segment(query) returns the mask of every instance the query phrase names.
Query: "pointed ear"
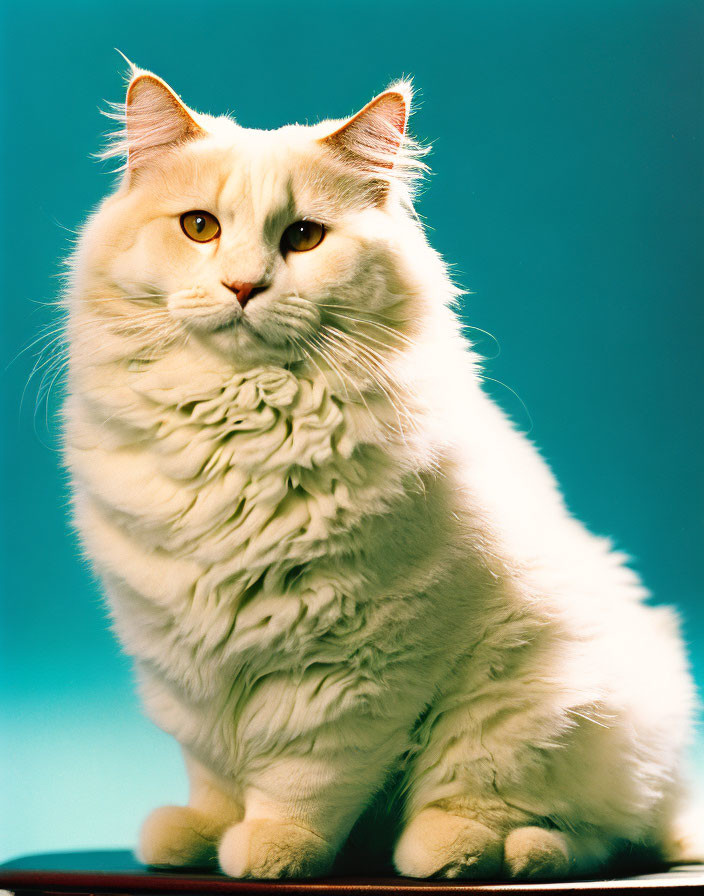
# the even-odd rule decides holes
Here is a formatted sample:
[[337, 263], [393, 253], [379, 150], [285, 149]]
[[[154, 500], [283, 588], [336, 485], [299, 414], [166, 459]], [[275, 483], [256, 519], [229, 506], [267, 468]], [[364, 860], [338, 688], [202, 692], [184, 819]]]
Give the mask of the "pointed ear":
[[189, 140], [204, 136], [205, 132], [196, 121], [197, 114], [191, 111], [162, 79], [151, 73], [137, 70], [130, 81], [125, 102], [125, 140], [128, 158], [128, 168], [133, 170], [147, 163], [162, 151]]
[[322, 143], [342, 156], [353, 165], [370, 174], [387, 172], [394, 167], [405, 136], [410, 107], [411, 89], [408, 83], [400, 82], [376, 97], [355, 115], [343, 123], [330, 134], [320, 139]]

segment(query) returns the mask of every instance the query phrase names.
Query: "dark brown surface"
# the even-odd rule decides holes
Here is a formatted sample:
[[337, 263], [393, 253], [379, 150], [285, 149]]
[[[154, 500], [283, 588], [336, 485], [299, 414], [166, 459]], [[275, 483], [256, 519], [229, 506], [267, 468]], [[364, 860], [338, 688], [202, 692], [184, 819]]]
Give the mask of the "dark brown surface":
[[643, 875], [594, 881], [572, 881], [553, 884], [485, 883], [450, 881], [426, 881], [389, 877], [328, 878], [320, 880], [269, 882], [265, 881], [238, 881], [216, 874], [206, 874], [188, 871], [152, 872], [137, 863], [127, 851], [105, 851], [50, 854], [22, 857], [0, 866], [0, 887], [21, 894], [97, 894], [199, 893], [246, 894], [364, 894], [370, 896], [377, 894], [412, 893], [439, 896], [443, 894], [472, 893], [496, 894], [504, 893], [533, 895], [578, 892], [616, 892], [620, 894], [679, 890], [687, 887], [694, 888], [692, 892], [704, 892], [704, 866], [690, 866]]

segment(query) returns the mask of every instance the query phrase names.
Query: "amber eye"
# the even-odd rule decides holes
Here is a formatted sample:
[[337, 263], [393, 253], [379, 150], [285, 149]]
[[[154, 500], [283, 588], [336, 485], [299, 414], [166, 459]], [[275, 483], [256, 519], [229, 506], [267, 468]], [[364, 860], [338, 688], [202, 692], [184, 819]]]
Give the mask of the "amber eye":
[[204, 211], [190, 211], [181, 215], [180, 222], [184, 233], [192, 240], [203, 243], [211, 241], [220, 235], [220, 225], [216, 217], [208, 212]]
[[298, 252], [303, 252], [311, 250], [320, 244], [325, 234], [325, 229], [323, 225], [317, 222], [309, 220], [301, 220], [290, 225], [284, 232], [281, 243], [281, 247], [283, 255], [290, 250]]

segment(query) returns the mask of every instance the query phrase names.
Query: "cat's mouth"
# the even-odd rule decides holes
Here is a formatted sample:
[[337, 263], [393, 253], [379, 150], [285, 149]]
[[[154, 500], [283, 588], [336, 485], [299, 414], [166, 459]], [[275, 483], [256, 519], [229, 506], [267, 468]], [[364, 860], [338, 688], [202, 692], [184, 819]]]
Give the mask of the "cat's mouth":
[[207, 332], [209, 335], [217, 337], [237, 337], [238, 342], [246, 333], [246, 338], [253, 340], [259, 344], [265, 343], [266, 341], [263, 336], [252, 323], [248, 320], [246, 315], [240, 313], [227, 320], [223, 321], [207, 328], [201, 327], [201, 332]]
[[233, 319], [222, 323], [212, 328], [211, 332], [215, 333], [219, 333], [232, 330], [240, 323], [240, 318], [233, 318]]
[[192, 314], [180, 316], [180, 322], [189, 329], [193, 329], [205, 334], [211, 333], [211, 334], [229, 331], [234, 331], [242, 322], [242, 314], [232, 313], [228, 308], [220, 312]]
[[208, 291], [201, 287], [180, 291], [169, 296], [167, 302], [168, 310], [173, 317], [187, 327], [193, 329], [206, 332], [215, 332], [219, 330], [233, 328], [242, 317], [242, 308], [233, 295], [229, 300], [223, 301], [220, 297], [211, 295]]

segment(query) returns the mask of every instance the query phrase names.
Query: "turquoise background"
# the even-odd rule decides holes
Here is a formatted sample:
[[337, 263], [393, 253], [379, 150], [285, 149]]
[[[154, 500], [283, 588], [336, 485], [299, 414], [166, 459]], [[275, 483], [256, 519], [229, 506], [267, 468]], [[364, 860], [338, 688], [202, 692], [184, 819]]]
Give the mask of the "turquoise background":
[[[111, 186], [105, 167], [89, 159], [108, 124], [97, 112], [104, 99], [121, 100], [123, 64], [114, 47], [166, 78], [188, 103], [205, 112], [233, 111], [243, 125], [266, 127], [351, 113], [402, 73], [414, 75], [421, 93], [412, 128], [421, 139], [434, 141], [433, 176], [419, 205], [434, 244], [454, 266], [457, 281], [473, 291], [462, 308], [466, 322], [495, 334], [502, 351], [489, 365], [491, 391], [523, 427], [540, 446], [559, 477], [574, 513], [631, 555], [656, 599], [680, 607], [698, 681], [704, 681], [702, 391], [704, 372], [702, 201], [704, 5], [700, 2], [637, 0], [330, 3], [81, 3], [46, 4], [33, 0], [0, 8], [2, 87], [2, 435], [2, 571], [0, 605], [0, 860], [24, 852], [132, 844], [141, 817], [156, 804], [185, 798], [185, 779], [176, 745], [142, 716], [133, 693], [131, 671], [108, 630], [98, 590], [81, 560], [68, 525], [65, 478], [59, 469], [52, 418], [60, 386], [34, 415], [35, 380], [20, 399], [32, 366], [32, 349], [16, 357], [52, 316], [40, 303], [54, 299], [73, 230]], [[480, 350], [493, 355], [497, 345], [482, 336]]]

